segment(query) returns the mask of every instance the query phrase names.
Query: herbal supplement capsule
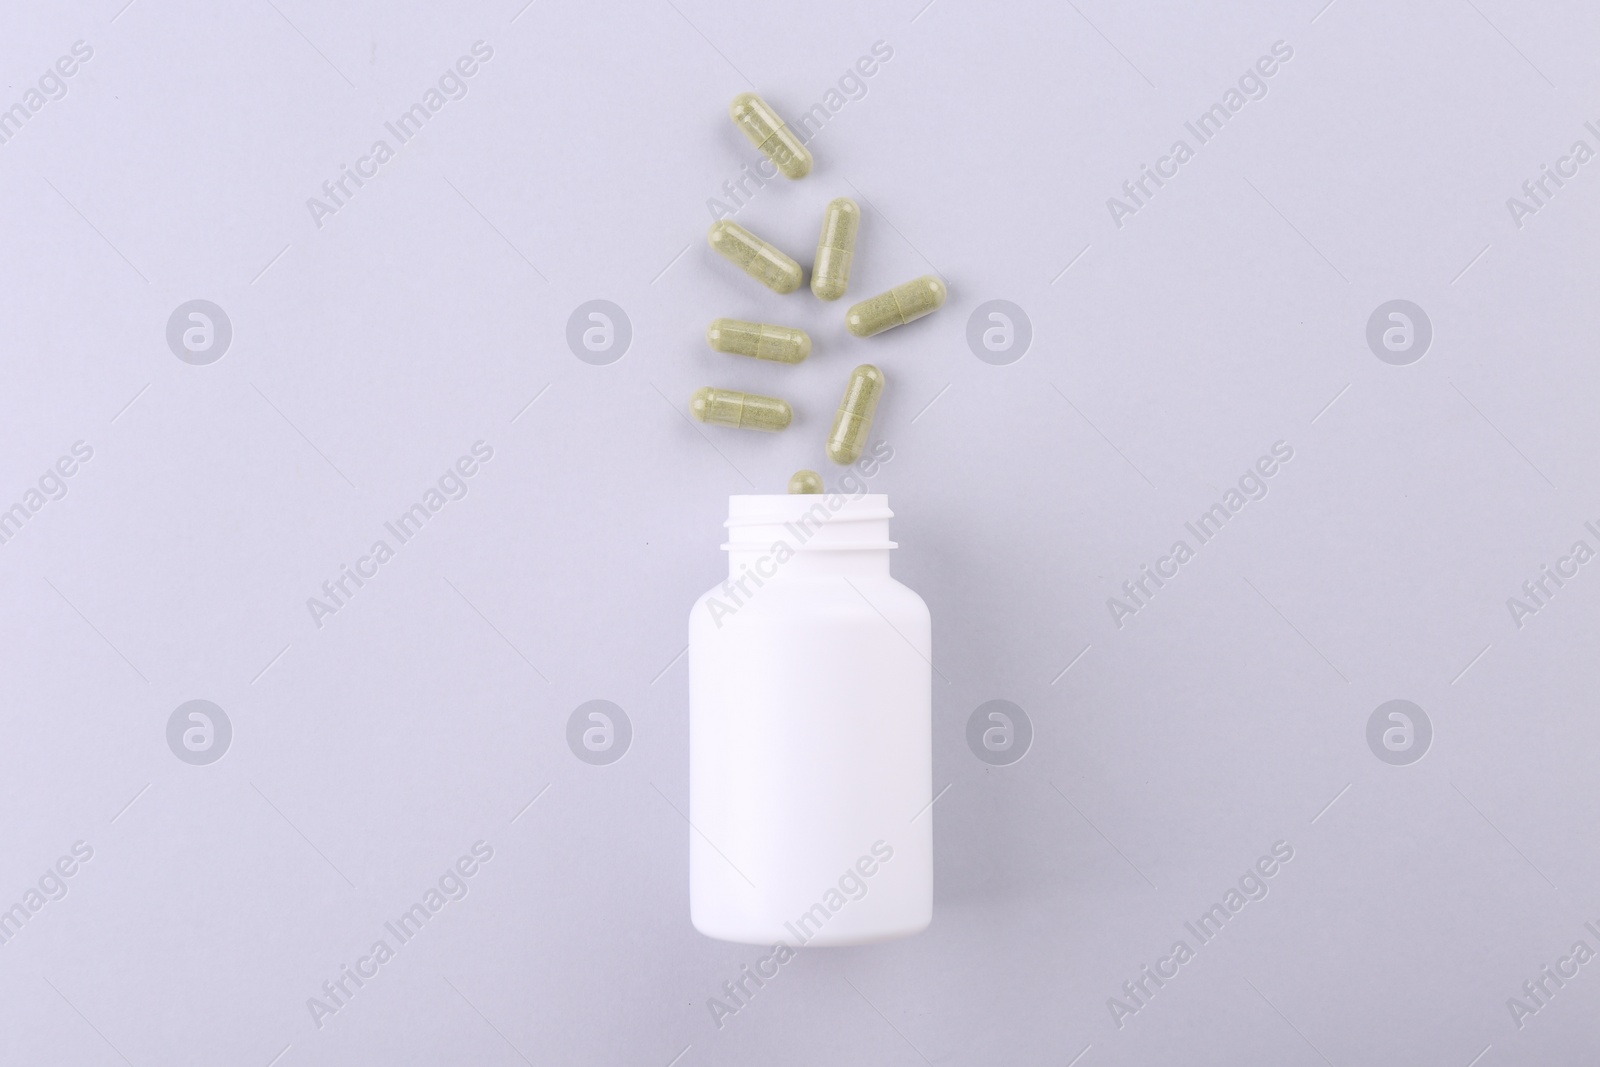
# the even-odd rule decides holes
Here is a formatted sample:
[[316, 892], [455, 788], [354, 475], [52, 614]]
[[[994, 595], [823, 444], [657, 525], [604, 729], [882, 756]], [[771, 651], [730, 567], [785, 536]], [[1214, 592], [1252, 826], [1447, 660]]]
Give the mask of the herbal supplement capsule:
[[749, 275], [779, 294], [786, 294], [798, 288], [803, 280], [803, 272], [798, 263], [775, 247], [757, 237], [746, 229], [728, 220], [720, 220], [711, 227], [708, 237], [711, 247], [737, 265]]
[[811, 289], [820, 300], [831, 301], [840, 298], [847, 290], [853, 258], [853, 253], [860, 222], [860, 210], [854, 201], [845, 196], [830, 201], [825, 210], [818, 247], [812, 272]]
[[867, 337], [920, 318], [941, 307], [947, 296], [946, 286], [936, 275], [927, 275], [903, 284], [888, 291], [852, 306], [847, 314], [847, 328], [856, 336]]
[[691, 413], [698, 421], [735, 428], [745, 428], [774, 432], [786, 428], [792, 420], [792, 408], [782, 399], [705, 386], [695, 392], [691, 401]]
[[868, 439], [874, 414], [882, 392], [885, 379], [882, 371], [869, 363], [855, 368], [848, 383], [826, 444], [827, 453], [836, 463], [849, 464], [858, 459]]
[[753, 145], [771, 160], [785, 177], [796, 180], [807, 176], [814, 160], [808, 150], [788, 126], [767, 103], [754, 93], [744, 93], [734, 98], [730, 110], [731, 118]]
[[794, 364], [805, 360], [811, 351], [811, 340], [805, 331], [795, 328], [723, 318], [718, 318], [711, 323], [706, 334], [709, 345], [715, 351], [746, 356], [783, 363]]
[[792, 494], [822, 494], [824, 490], [823, 480], [817, 472], [807, 469], [796, 472], [788, 482], [788, 492]]

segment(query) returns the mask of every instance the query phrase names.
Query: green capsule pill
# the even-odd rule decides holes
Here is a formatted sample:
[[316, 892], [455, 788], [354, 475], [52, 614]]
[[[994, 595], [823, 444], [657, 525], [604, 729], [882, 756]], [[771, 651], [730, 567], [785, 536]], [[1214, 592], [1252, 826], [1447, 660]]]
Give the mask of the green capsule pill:
[[788, 482], [788, 493], [793, 494], [814, 495], [824, 493], [824, 485], [821, 476], [813, 470], [803, 469], [795, 473]]
[[704, 386], [695, 392], [691, 401], [691, 414], [699, 421], [727, 427], [775, 432], [786, 428], [792, 420], [792, 408], [782, 399]]
[[745, 271], [749, 275], [779, 294], [787, 294], [798, 288], [803, 280], [803, 271], [795, 260], [739, 225], [726, 219], [715, 222], [707, 236], [711, 247]]
[[852, 306], [847, 314], [847, 328], [856, 336], [867, 337], [920, 318], [941, 307], [947, 297], [946, 285], [936, 275], [927, 275], [903, 284], [888, 291]]
[[796, 180], [808, 175], [814, 159], [795, 134], [770, 106], [755, 93], [744, 93], [735, 97], [730, 108], [731, 118], [753, 145], [766, 155], [786, 178]]
[[885, 379], [882, 371], [873, 365], [865, 364], [855, 368], [850, 378], [825, 447], [830, 458], [840, 464], [849, 464], [858, 459], [868, 439], [874, 414], [883, 390]]
[[817, 251], [812, 273], [811, 290], [820, 300], [831, 301], [840, 298], [848, 288], [854, 249], [860, 222], [860, 209], [851, 198], [841, 197], [830, 202], [826, 207]]
[[718, 318], [711, 323], [706, 334], [709, 345], [715, 351], [746, 356], [783, 363], [794, 364], [805, 360], [811, 351], [811, 341], [807, 333], [802, 329], [723, 318]]

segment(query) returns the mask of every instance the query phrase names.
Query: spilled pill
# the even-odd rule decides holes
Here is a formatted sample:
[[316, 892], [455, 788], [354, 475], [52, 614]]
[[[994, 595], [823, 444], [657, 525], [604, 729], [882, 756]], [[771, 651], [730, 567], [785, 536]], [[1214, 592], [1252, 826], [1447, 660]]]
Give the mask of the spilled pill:
[[801, 329], [718, 317], [709, 325], [706, 336], [710, 347], [716, 351], [783, 363], [794, 364], [805, 360], [811, 351], [811, 341], [807, 333]]
[[840, 197], [830, 202], [825, 209], [818, 247], [812, 273], [811, 289], [819, 299], [830, 301], [840, 298], [848, 288], [854, 249], [860, 222], [860, 209], [849, 197]]
[[809, 495], [820, 494], [824, 492], [823, 478], [816, 472], [806, 468], [795, 473], [788, 482], [788, 493]]
[[792, 420], [792, 408], [782, 399], [705, 386], [695, 392], [691, 400], [691, 414], [699, 421], [733, 428], [752, 429], [773, 432], [786, 428]]
[[847, 314], [847, 328], [856, 336], [867, 337], [920, 318], [939, 308], [945, 301], [947, 293], [945, 284], [936, 275], [927, 275], [903, 284], [852, 306]]
[[855, 368], [851, 375], [826, 444], [827, 453], [836, 463], [845, 464], [853, 463], [861, 454], [869, 436], [873, 417], [883, 389], [885, 379], [882, 371], [869, 363]]
[[810, 171], [813, 161], [811, 154], [790, 128], [764, 100], [754, 93], [746, 92], [735, 97], [730, 108], [730, 114], [734, 122], [753, 145], [773, 162], [784, 176], [792, 180], [803, 178]]
[[798, 288], [803, 280], [803, 271], [796, 261], [772, 245], [762, 240], [743, 227], [726, 219], [713, 223], [708, 236], [711, 247], [738, 266], [749, 275], [779, 294], [787, 294]]

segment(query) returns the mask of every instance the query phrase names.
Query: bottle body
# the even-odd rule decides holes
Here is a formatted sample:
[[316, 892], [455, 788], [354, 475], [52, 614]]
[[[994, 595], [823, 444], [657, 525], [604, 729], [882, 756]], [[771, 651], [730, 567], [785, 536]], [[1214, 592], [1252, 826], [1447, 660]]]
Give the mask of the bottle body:
[[929, 925], [932, 907], [931, 713], [931, 623], [923, 600], [888, 574], [887, 499], [885, 496], [746, 496], [730, 500], [730, 578], [697, 600], [689, 621], [691, 914], [697, 930], [724, 940], [763, 944], [855, 945], [914, 933]]

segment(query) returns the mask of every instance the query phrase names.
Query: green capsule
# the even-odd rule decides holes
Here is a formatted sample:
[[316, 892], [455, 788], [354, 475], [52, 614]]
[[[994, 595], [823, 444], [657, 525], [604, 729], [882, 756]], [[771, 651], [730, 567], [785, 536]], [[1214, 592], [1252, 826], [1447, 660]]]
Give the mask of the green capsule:
[[847, 328], [856, 336], [867, 337], [920, 318], [941, 307], [947, 296], [946, 285], [936, 275], [927, 275], [903, 284], [888, 291], [852, 306], [847, 314]]
[[749, 275], [779, 294], [786, 294], [798, 289], [803, 279], [803, 271], [795, 260], [732, 221], [720, 220], [711, 227], [708, 237], [711, 247], [737, 265]]
[[830, 202], [825, 209], [816, 257], [812, 272], [811, 289], [818, 298], [827, 301], [838, 300], [848, 288], [855, 244], [861, 217], [858, 205], [850, 198], [840, 197]]
[[788, 482], [788, 493], [810, 495], [821, 494], [825, 491], [822, 477], [816, 472], [805, 468], [795, 473]]
[[811, 341], [807, 333], [802, 329], [723, 318], [718, 318], [711, 323], [706, 334], [709, 345], [715, 351], [752, 357], [777, 362], [794, 364], [805, 360], [811, 351]]
[[731, 118], [753, 145], [771, 160], [785, 177], [796, 180], [807, 176], [814, 160], [808, 150], [788, 126], [767, 103], [754, 93], [744, 93], [735, 97], [730, 108]]
[[868, 439], [874, 414], [884, 386], [885, 378], [881, 370], [869, 363], [854, 368], [825, 446], [829, 457], [837, 463], [848, 464], [858, 459]]
[[699, 421], [729, 427], [775, 432], [786, 428], [792, 420], [792, 408], [782, 399], [704, 386], [695, 392], [691, 401], [691, 414]]

